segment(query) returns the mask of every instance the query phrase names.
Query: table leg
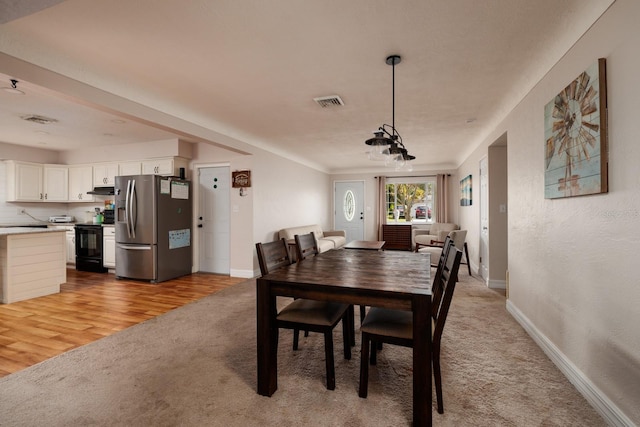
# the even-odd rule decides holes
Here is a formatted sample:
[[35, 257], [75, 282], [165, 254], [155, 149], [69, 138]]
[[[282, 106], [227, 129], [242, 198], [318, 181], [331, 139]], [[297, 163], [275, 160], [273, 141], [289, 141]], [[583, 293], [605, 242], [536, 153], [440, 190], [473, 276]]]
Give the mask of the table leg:
[[[413, 304], [413, 323], [414, 327], [413, 358], [413, 426], [432, 426], [432, 343], [430, 313], [431, 313], [431, 298], [428, 294], [414, 297]], [[415, 333], [417, 329], [420, 333]]]
[[276, 305], [275, 296], [272, 296], [270, 291], [269, 282], [260, 278], [256, 280], [257, 304], [257, 389], [259, 395], [270, 396], [277, 390], [277, 332], [275, 324]]

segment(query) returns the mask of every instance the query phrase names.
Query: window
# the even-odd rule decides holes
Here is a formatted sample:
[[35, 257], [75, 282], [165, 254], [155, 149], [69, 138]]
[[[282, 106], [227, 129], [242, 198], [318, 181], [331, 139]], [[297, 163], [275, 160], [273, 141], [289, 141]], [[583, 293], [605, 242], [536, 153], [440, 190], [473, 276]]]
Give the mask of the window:
[[435, 198], [436, 183], [435, 178], [427, 177], [408, 177], [403, 178], [387, 178], [386, 189], [386, 196], [387, 224], [401, 224], [405, 223], [414, 224], [429, 224], [435, 222], [434, 214], [435, 210]]

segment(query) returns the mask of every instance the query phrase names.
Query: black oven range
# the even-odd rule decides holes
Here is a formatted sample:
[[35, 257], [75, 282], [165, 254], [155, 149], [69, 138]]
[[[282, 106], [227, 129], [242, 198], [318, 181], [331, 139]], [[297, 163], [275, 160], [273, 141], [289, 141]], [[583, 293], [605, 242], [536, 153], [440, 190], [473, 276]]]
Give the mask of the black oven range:
[[97, 224], [77, 224], [75, 227], [76, 265], [76, 270], [94, 272], [107, 272], [107, 268], [103, 267], [103, 230], [101, 225]]

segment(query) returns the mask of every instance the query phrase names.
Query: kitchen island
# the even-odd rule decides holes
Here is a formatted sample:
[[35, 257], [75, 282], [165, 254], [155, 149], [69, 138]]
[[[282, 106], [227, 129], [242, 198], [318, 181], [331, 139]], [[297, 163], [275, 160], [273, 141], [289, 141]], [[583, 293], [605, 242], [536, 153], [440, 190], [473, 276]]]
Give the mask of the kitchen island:
[[0, 232], [0, 303], [10, 303], [60, 292], [60, 285], [66, 282], [66, 234], [64, 230], [44, 228], [20, 227], [1, 227]]

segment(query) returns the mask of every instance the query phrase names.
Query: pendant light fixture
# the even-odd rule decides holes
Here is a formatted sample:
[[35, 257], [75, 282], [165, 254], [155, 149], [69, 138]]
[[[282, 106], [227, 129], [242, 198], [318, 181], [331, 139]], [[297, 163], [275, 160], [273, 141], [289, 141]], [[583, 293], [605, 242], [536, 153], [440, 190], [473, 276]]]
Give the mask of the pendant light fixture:
[[397, 170], [412, 168], [409, 162], [416, 157], [409, 155], [402, 141], [402, 138], [395, 127], [395, 66], [401, 62], [401, 57], [398, 55], [391, 55], [386, 58], [386, 63], [392, 66], [392, 125], [384, 124], [374, 132], [374, 137], [364, 141], [370, 148], [368, 153], [370, 160], [385, 161], [386, 166], [392, 166]]

